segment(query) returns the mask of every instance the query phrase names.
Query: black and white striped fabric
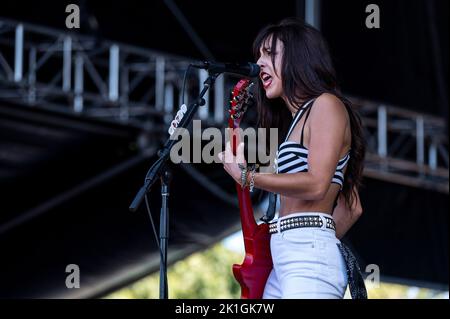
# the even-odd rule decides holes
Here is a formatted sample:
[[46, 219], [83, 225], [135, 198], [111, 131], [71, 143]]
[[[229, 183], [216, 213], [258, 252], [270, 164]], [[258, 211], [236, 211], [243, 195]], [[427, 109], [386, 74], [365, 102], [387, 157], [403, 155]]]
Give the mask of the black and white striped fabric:
[[[308, 150], [303, 143], [303, 138], [305, 123], [309, 116], [312, 105], [315, 99], [308, 102], [299, 110], [294, 118], [284, 142], [279, 147], [276, 160], [277, 173], [289, 173], [308, 172]], [[333, 177], [331, 182], [340, 185], [341, 189], [343, 187], [344, 177], [343, 169], [347, 164], [350, 158], [350, 151], [344, 157], [339, 160]], [[290, 135], [297, 124], [305, 113], [306, 115], [301, 134], [301, 139], [300, 144], [296, 142], [288, 141]]]

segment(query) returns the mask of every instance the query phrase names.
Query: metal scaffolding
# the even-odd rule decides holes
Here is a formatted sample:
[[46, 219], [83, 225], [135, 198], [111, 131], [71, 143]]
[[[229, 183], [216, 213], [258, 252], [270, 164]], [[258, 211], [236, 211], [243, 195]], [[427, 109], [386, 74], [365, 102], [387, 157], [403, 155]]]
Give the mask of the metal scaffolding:
[[[69, 112], [137, 126], [145, 130], [151, 129], [157, 117], [166, 123], [170, 123], [183, 98], [182, 90], [184, 74], [189, 64], [189, 59], [70, 33], [4, 19], [0, 19], [0, 99], [14, 101], [34, 107], [52, 108], [62, 112]], [[360, 108], [368, 144], [368, 151], [365, 172], [366, 176], [400, 184], [449, 193], [448, 139], [446, 133], [446, 125], [443, 119], [361, 99], [350, 97]], [[198, 117], [212, 126], [225, 127], [226, 88], [230, 86], [228, 78], [221, 76], [217, 80], [211, 96], [205, 95], [206, 105], [199, 110]], [[190, 88], [199, 89], [208, 74], [203, 70], [196, 70], [188, 80], [184, 103], [188, 103]]]
[[[113, 120], [146, 128], [152, 124], [152, 119], [158, 116], [170, 121], [181, 103], [184, 74], [191, 61], [188, 59], [122, 44], [115, 43], [73, 33], [57, 31], [39, 26], [0, 19], [0, 98], [12, 100], [34, 106], [52, 107], [64, 111], [70, 111], [88, 116]], [[224, 119], [224, 78], [219, 76], [214, 87], [214, 98], [210, 103], [209, 94], [206, 98], [207, 103], [200, 113], [200, 118], [205, 119], [211, 117], [217, 123], [223, 123]], [[200, 86], [207, 75], [206, 70], [196, 70], [191, 73], [186, 86], [185, 103], [188, 103], [191, 87]]]
[[444, 119], [403, 109], [397, 107], [356, 98], [351, 99], [357, 106], [362, 117], [367, 143], [367, 154], [364, 172], [366, 176], [414, 187], [420, 187], [445, 193], [449, 193], [449, 171], [448, 138], [446, 132], [446, 124]]

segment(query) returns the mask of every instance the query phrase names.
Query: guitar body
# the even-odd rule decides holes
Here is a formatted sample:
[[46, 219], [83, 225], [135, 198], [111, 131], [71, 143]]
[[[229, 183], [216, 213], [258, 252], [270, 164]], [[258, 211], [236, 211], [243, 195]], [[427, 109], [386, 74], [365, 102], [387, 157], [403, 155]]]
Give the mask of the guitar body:
[[[268, 224], [263, 223], [258, 225], [255, 220], [250, 196], [248, 188], [242, 188], [240, 184], [236, 184], [239, 204], [245, 251], [245, 255], [243, 263], [239, 265], [233, 265], [233, 273], [235, 278], [239, 283], [241, 287], [241, 299], [261, 299], [263, 295], [265, 285], [273, 266], [270, 250], [270, 237]], [[233, 129], [231, 132], [232, 142], [231, 144], [234, 155], [240, 138], [235, 129], [239, 128], [240, 121], [245, 111], [250, 96], [249, 89], [252, 85], [248, 79], [244, 79], [239, 81], [233, 90], [232, 95], [229, 124], [229, 128]]]
[[270, 238], [268, 226], [267, 224], [262, 224], [257, 226], [255, 233], [247, 237], [244, 236], [244, 242], [246, 247], [246, 252], [244, 260], [241, 265], [235, 264], [233, 266], [233, 273], [235, 278], [239, 283], [241, 287], [241, 299], [260, 299], [262, 298], [266, 282], [273, 267], [270, 250]]

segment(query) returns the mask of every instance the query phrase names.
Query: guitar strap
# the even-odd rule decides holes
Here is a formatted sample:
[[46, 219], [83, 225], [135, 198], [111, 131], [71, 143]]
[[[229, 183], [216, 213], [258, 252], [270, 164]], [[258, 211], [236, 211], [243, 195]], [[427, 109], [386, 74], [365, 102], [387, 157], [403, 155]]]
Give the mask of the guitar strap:
[[368, 297], [363, 275], [361, 270], [357, 259], [350, 248], [342, 242], [337, 244], [342, 255], [345, 261], [347, 273], [349, 290], [351, 295], [352, 299], [368, 299]]
[[261, 219], [260, 220], [266, 223], [269, 223], [275, 216], [277, 199], [277, 195], [275, 193], [271, 192], [269, 192], [269, 204], [265, 215], [261, 217]]

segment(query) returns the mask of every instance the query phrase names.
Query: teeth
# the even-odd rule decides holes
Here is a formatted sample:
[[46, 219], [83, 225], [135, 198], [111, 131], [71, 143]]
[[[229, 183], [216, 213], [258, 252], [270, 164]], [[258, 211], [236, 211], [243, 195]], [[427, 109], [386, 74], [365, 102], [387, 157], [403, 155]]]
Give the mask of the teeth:
[[266, 81], [270, 79], [272, 77], [268, 74], [264, 73], [261, 77], [263, 81]]

